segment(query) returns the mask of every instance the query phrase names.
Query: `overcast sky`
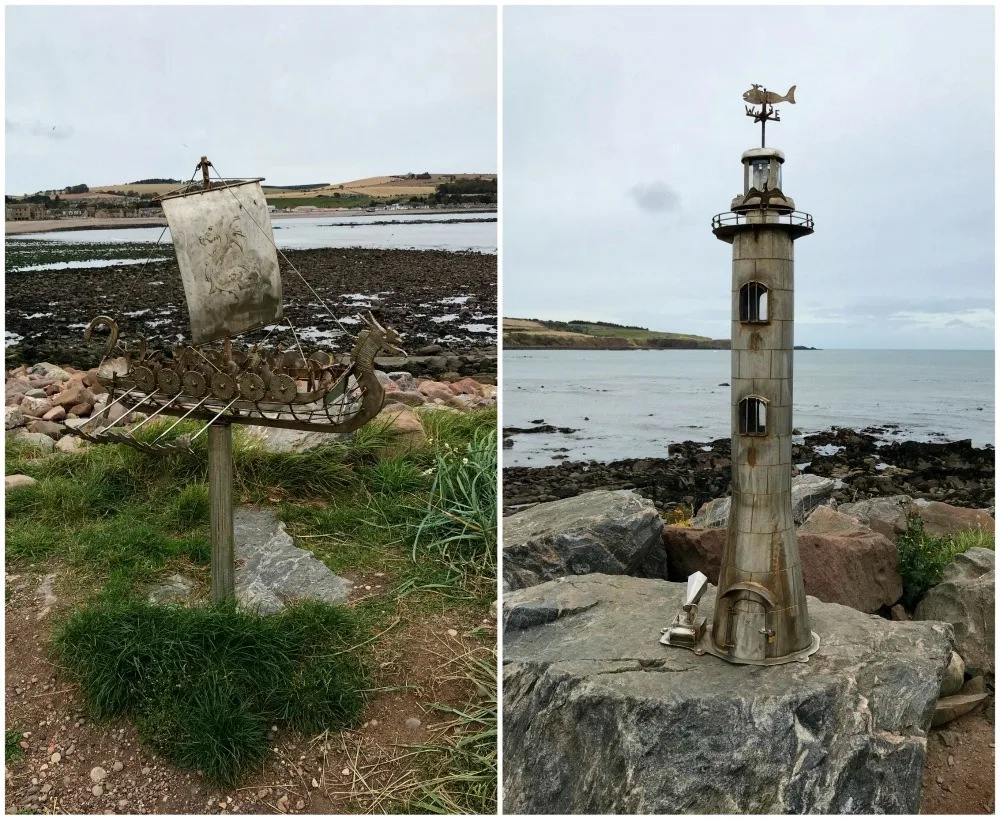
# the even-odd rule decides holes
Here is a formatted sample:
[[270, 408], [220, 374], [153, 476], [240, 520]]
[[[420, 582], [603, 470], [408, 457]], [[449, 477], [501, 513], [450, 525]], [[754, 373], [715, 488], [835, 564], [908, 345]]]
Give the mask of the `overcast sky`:
[[784, 191], [816, 219], [816, 233], [796, 242], [796, 343], [829, 348], [993, 348], [994, 332], [994, 11], [986, 7], [708, 7], [506, 8], [504, 12], [504, 313], [508, 316], [559, 319], [598, 319], [721, 338], [729, 336], [731, 247], [712, 237], [709, 220], [742, 191], [741, 151], [759, 145], [760, 128], [744, 115], [742, 95], [754, 81], [783, 94], [796, 83], [796, 105], [779, 105], [782, 121], [768, 126], [768, 145], [785, 151]]
[[423, 172], [493, 172], [497, 171], [496, 9], [491, 7], [141, 7], [6, 7], [6, 193], [23, 193], [84, 183], [98, 185], [155, 177], [189, 178], [200, 155], [207, 154], [224, 176], [265, 176], [273, 184], [331, 183], [390, 173]]

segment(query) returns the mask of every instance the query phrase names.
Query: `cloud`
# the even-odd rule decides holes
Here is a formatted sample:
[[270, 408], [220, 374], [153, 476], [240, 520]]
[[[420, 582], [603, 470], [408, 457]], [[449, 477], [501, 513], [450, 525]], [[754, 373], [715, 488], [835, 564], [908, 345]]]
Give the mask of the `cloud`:
[[37, 120], [30, 124], [16, 121], [5, 118], [5, 131], [12, 134], [26, 134], [38, 138], [45, 138], [59, 140], [70, 138], [73, 134], [73, 126], [46, 125]]
[[679, 195], [672, 187], [661, 181], [653, 181], [647, 184], [638, 184], [632, 187], [628, 192], [640, 210], [651, 212], [671, 212], [679, 209], [680, 203]]

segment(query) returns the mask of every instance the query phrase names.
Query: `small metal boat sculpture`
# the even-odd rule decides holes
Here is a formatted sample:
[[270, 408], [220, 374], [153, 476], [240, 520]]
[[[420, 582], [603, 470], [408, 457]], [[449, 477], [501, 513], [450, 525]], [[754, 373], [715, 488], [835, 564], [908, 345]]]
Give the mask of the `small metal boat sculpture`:
[[[88, 342], [99, 327], [111, 333], [96, 378], [111, 394], [96, 426], [89, 424], [73, 432], [95, 443], [120, 442], [150, 452], [191, 451], [190, 443], [213, 424], [243, 424], [340, 433], [356, 431], [379, 413], [385, 394], [375, 374], [375, 358], [383, 351], [405, 356], [398, 333], [379, 324], [370, 312], [358, 316], [363, 327], [348, 358], [317, 349], [306, 354], [296, 335], [294, 349], [283, 350], [280, 344], [267, 351], [260, 342], [246, 351], [232, 351], [232, 336], [263, 327], [274, 330], [283, 318], [279, 265], [261, 180], [210, 182], [208, 170], [212, 166], [204, 156], [196, 169], [204, 176], [200, 187], [161, 198], [176, 252], [191, 323], [193, 342], [174, 347], [171, 353], [149, 350], [144, 336], [131, 346], [120, 339], [118, 324], [111, 316], [95, 316], [83, 334]], [[180, 417], [151, 441], [136, 439], [135, 433], [160, 416]], [[207, 424], [193, 436], [167, 437], [184, 419], [206, 420]], [[124, 421], [135, 410], [147, 417], [127, 430]], [[110, 409], [116, 404], [129, 411], [108, 424]]]

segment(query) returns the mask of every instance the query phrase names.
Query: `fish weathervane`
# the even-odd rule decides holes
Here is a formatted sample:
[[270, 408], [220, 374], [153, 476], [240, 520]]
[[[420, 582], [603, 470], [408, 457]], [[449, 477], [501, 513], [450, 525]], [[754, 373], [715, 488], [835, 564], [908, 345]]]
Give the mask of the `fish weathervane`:
[[[795, 104], [795, 94], [796, 86], [792, 85], [784, 96], [769, 90], [759, 84], [752, 84], [751, 88], [743, 94], [743, 99], [746, 104], [746, 115], [752, 118], [761, 124], [761, 148], [765, 147], [765, 129], [767, 121], [780, 121], [780, 113], [773, 108], [777, 104], [784, 102]], [[755, 110], [755, 106], [760, 106], [759, 110]]]

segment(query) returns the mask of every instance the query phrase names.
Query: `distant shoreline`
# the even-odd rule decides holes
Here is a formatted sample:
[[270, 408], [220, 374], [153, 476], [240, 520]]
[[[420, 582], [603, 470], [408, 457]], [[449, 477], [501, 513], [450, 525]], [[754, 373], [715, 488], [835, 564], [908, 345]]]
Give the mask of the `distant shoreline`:
[[[106, 229], [129, 229], [167, 226], [166, 219], [161, 217], [127, 218], [129, 217], [101, 219], [88, 218], [68, 219], [57, 219], [5, 222], [5, 235], [15, 235], [29, 233]], [[440, 214], [463, 214], [496, 213], [496, 208], [416, 208], [374, 212], [361, 209], [331, 209], [312, 212], [286, 213], [271, 213], [271, 219], [351, 217], [379, 215]]]

